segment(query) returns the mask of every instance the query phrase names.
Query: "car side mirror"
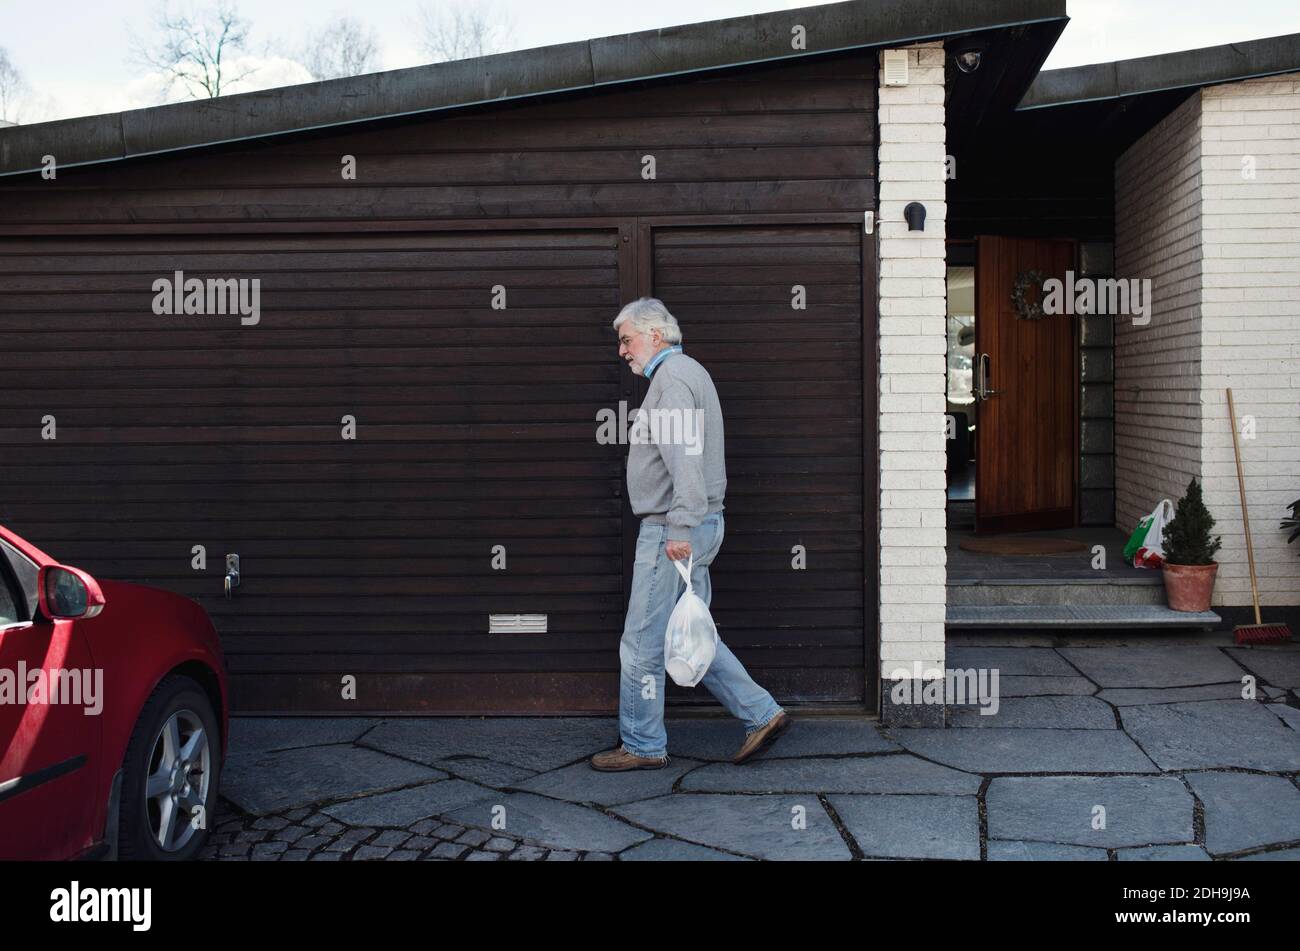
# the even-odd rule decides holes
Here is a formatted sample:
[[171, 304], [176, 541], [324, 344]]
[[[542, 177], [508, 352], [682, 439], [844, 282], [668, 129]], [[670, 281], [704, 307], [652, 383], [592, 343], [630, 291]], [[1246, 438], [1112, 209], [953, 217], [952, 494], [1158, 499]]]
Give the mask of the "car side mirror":
[[39, 604], [42, 614], [51, 620], [86, 619], [96, 617], [107, 603], [98, 583], [86, 572], [76, 568], [60, 565], [47, 565], [41, 567], [38, 578]]

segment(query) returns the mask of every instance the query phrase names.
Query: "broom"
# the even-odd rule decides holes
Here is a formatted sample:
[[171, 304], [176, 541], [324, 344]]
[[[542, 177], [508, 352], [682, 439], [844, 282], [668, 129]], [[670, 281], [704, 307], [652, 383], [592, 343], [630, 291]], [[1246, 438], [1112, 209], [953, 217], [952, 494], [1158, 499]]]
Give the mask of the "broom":
[[1238, 442], [1238, 434], [1231, 387], [1226, 389], [1238, 481], [1250, 573], [1252, 596], [1256, 623], [1252, 625], [1239, 625], [1234, 630], [1234, 639], [1237, 644], [1262, 644], [1283, 642], [1291, 640], [1291, 631], [1285, 623], [1264, 625], [1261, 620], [1254, 559], [1249, 524], [1242, 466]]

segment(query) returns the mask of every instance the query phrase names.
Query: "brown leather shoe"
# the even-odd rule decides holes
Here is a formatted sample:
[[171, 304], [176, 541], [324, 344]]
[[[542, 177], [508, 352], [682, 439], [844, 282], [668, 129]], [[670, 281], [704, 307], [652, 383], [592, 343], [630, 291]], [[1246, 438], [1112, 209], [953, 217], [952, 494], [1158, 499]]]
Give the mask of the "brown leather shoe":
[[761, 728], [747, 735], [746, 740], [732, 761], [737, 764], [744, 762], [762, 750], [766, 748], [779, 736], [788, 730], [793, 722], [783, 710]]
[[661, 759], [657, 759], [638, 756], [630, 753], [621, 745], [615, 749], [606, 751], [596, 754], [589, 760], [589, 764], [593, 769], [601, 771], [621, 771], [635, 769], [659, 769], [668, 765], [669, 757], [665, 756]]

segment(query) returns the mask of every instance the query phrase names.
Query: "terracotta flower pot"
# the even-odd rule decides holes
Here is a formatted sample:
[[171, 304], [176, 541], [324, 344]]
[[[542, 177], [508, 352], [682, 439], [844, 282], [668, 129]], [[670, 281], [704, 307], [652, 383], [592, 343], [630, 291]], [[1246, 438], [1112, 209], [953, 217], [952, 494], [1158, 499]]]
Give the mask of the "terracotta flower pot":
[[1188, 612], [1202, 612], [1210, 610], [1212, 593], [1218, 568], [1217, 561], [1207, 565], [1178, 565], [1166, 563], [1163, 567], [1163, 574], [1168, 604], [1172, 610]]

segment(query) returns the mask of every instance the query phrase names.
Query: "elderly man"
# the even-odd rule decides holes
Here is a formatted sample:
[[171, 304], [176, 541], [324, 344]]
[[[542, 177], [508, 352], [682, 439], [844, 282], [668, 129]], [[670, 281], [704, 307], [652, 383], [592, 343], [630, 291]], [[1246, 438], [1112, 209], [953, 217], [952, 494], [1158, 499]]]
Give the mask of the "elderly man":
[[[646, 439], [630, 438], [626, 480], [632, 511], [641, 518], [628, 611], [620, 646], [620, 747], [594, 755], [589, 765], [600, 771], [662, 768], [669, 762], [664, 721], [665, 635], [670, 615], [686, 584], [671, 561], [694, 557], [691, 578], [693, 589], [707, 604], [712, 600], [708, 569], [724, 538], [723, 499], [726, 485], [723, 421], [718, 397], [710, 375], [700, 363], [683, 352], [679, 324], [660, 300], [644, 297], [624, 307], [612, 325], [619, 336], [619, 357], [652, 381], [641, 407], [641, 418], [651, 420]], [[729, 648], [719, 640], [716, 655], [701, 683], [745, 726], [747, 735], [733, 762], [742, 763], [767, 746], [791, 725], [791, 720], [767, 690], [755, 683]]]

